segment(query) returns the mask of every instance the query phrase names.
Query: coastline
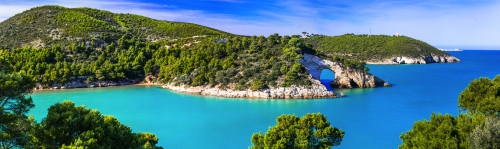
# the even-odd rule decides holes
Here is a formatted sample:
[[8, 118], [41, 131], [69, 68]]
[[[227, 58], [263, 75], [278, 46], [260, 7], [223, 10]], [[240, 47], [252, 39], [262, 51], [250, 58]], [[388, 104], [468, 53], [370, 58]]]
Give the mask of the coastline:
[[149, 75], [144, 78], [143, 81], [135, 80], [125, 80], [111, 81], [107, 80], [99, 81], [88, 81], [82, 77], [78, 79], [67, 82], [63, 84], [52, 84], [47, 86], [38, 82], [34, 91], [65, 89], [105, 87], [130, 85], [141, 86], [160, 86], [164, 89], [168, 89], [177, 92], [197, 95], [223, 97], [230, 98], [251, 98], [274, 99], [304, 99], [327, 98], [336, 98], [345, 96], [345, 94], [340, 93], [340, 95], [328, 90], [319, 80], [322, 69], [329, 69], [337, 74], [332, 82], [336, 85], [336, 88], [373, 88], [379, 86], [390, 86], [382, 80], [368, 73], [364, 73], [345, 66], [340, 63], [322, 59], [313, 55], [305, 54], [301, 62], [310, 73], [308, 78], [311, 82], [311, 86], [302, 86], [292, 85], [288, 87], [268, 87], [257, 90], [246, 89], [244, 90], [235, 90], [223, 88], [219, 86], [201, 85], [203, 86], [194, 86], [174, 84], [173, 83], [163, 84], [155, 82], [156, 78], [154, 75]]
[[140, 83], [125, 84], [117, 85], [104, 86], [90, 87], [82, 87], [64, 88], [55, 88], [51, 87], [43, 88], [38, 88], [36, 86], [34, 90], [33, 88], [33, 92], [44, 91], [64, 90], [73, 89], [91, 88], [111, 87], [126, 86], [162, 86], [162, 84], [156, 83], [146, 83], [142, 82]]
[[139, 83], [135, 84], [130, 84], [133, 86], [161, 86], [164, 84], [154, 83]]
[[399, 56], [393, 57], [378, 61], [366, 61], [366, 64], [379, 65], [389, 65], [408, 64], [420, 64], [439, 63], [453, 63], [460, 62], [460, 59], [450, 55], [451, 56], [439, 56], [432, 54], [428, 56], [412, 57]]
[[241, 98], [264, 99], [306, 99], [329, 98], [338, 98], [339, 96], [331, 91], [327, 91], [326, 87], [315, 84], [309, 88], [307, 87], [299, 87], [295, 86], [287, 87], [280, 87], [254, 91], [249, 89], [241, 91], [228, 90], [224, 90], [217, 88], [219, 87], [201, 86], [193, 87], [184, 85], [180, 85], [176, 86], [172, 84], [149, 83], [141, 82], [142, 83], [107, 86], [93, 87], [64, 88], [50, 88], [34, 89], [33, 92], [51, 91], [62, 90], [74, 89], [91, 88], [112, 87], [119, 86], [157, 86], [169, 90], [176, 92], [194, 95], [211, 96], [231, 98]]
[[231, 98], [241, 98], [264, 99], [306, 99], [329, 98], [336, 98], [340, 97], [331, 91], [327, 91], [323, 85], [319, 86], [315, 84], [310, 87], [301, 87], [292, 85], [291, 87], [281, 87], [271, 88], [259, 90], [250, 90], [250, 89], [238, 91], [236, 90], [224, 90], [217, 87], [203, 86], [197, 86], [195, 87], [183, 85], [166, 84], [160, 87], [177, 92], [196, 95], [211, 96]]

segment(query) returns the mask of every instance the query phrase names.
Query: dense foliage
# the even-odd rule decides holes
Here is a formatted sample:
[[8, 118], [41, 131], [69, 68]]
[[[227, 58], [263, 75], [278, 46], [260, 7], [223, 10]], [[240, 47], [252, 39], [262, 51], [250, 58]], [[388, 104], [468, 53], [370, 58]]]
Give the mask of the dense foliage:
[[136, 82], [143, 79], [145, 75], [158, 74], [159, 80], [163, 82], [189, 85], [194, 86], [209, 85], [238, 90], [249, 89], [257, 90], [271, 86], [285, 86], [296, 85], [307, 86], [311, 85], [307, 72], [300, 62], [302, 49], [311, 49], [299, 38], [273, 34], [268, 37], [216, 36], [177, 39], [154, 43], [124, 35], [116, 42], [102, 44], [100, 48], [94, 48], [96, 42], [74, 44], [65, 47], [55, 46], [48, 48], [38, 48], [27, 47], [10, 50], [0, 50], [0, 57], [4, 61], [6, 69], [15, 72], [24, 72], [39, 82], [45, 85], [62, 84], [72, 81], [93, 81], [112, 80], [117, 81], [124, 80]]
[[334, 146], [340, 145], [345, 133], [340, 129], [331, 126], [326, 117], [320, 113], [314, 114], [307, 114], [300, 118], [294, 115], [282, 115], [278, 117], [276, 126], [270, 127], [264, 136], [262, 133], [254, 133], [251, 138], [252, 144], [249, 148], [256, 149], [283, 148], [299, 148], [322, 149], [328, 149]]
[[1, 114], [9, 114], [7, 113], [22, 115], [27, 113], [30, 109], [34, 107], [31, 97], [26, 97], [25, 94], [30, 93], [34, 86], [34, 81], [24, 73], [13, 73], [5, 74], [5, 72], [0, 71], [0, 104], [2, 110]]
[[213, 35], [230, 35], [229, 33], [203, 26], [189, 23], [162, 21], [136, 15], [126, 14], [117, 14], [106, 11], [89, 8], [66, 8], [59, 6], [43, 6], [30, 9], [14, 16], [0, 23], [0, 49], [17, 48], [27, 45], [37, 47], [42, 47], [56, 45], [67, 46], [77, 42], [96, 40], [105, 41], [109, 42], [118, 40], [123, 34], [129, 34], [135, 37], [152, 41], [156, 41], [162, 39], [172, 39], [196, 36]]
[[473, 80], [464, 91], [460, 94], [459, 99], [459, 107], [463, 110], [474, 113], [485, 113], [491, 115], [498, 115], [500, 111], [500, 75], [498, 75], [493, 79], [491, 80], [487, 78], [481, 78]]
[[131, 14], [118, 14], [114, 18], [123, 30], [129, 32], [138, 37], [145, 38], [154, 41], [161, 39], [169, 38], [172, 39], [179, 38], [196, 36], [217, 35], [229, 35], [229, 33], [218, 30], [208, 27], [190, 23], [179, 22], [165, 21], [157, 20], [149, 18], [142, 16]]
[[443, 52], [428, 44], [419, 40], [404, 36], [370, 35], [363, 34], [363, 35], [346, 34], [339, 36], [330, 36], [316, 35], [309, 37], [308, 42], [312, 44], [317, 51], [330, 56], [335, 56], [362, 61], [368, 61], [381, 60], [395, 56], [405, 56], [410, 57], [427, 56], [432, 53], [436, 55], [448, 55], [447, 53]]
[[399, 146], [400, 149], [413, 148], [427, 148], [431, 149], [446, 148], [468, 148], [469, 146], [468, 141], [470, 132], [475, 129], [475, 127], [483, 123], [484, 123], [484, 115], [471, 116], [466, 114], [459, 114], [456, 118], [448, 114], [437, 114], [433, 113], [429, 121], [425, 120], [415, 122], [411, 130], [401, 135], [400, 137], [403, 141], [403, 145]]
[[498, 114], [500, 107], [498, 103], [500, 95], [500, 75], [498, 75], [492, 80], [485, 78], [474, 79], [465, 90], [459, 95], [459, 106], [463, 112], [456, 117], [450, 115], [434, 114], [431, 117], [430, 121], [425, 120], [415, 122], [412, 130], [402, 134], [400, 137], [403, 141], [403, 144], [398, 148], [498, 148], [499, 125]]
[[470, 148], [475, 149], [496, 149], [500, 148], [500, 118], [496, 117], [488, 117], [486, 120], [484, 125], [479, 126], [475, 128], [471, 134], [470, 133], [469, 140]]
[[[0, 50], [0, 55], [6, 64], [2, 66], [13, 72], [24, 72], [43, 85], [48, 86], [56, 84], [63, 85], [69, 82], [121, 81], [138, 82], [147, 75], [158, 75], [158, 80], [167, 83], [183, 84], [192, 86], [209, 85], [238, 90], [250, 89], [256, 90], [273, 86], [289, 86], [294, 85], [309, 86], [308, 74], [299, 62], [302, 51], [313, 52], [312, 45], [306, 43], [298, 36], [281, 36], [274, 34], [267, 38], [254, 36], [250, 37], [236, 36], [214, 29], [193, 24], [176, 22], [160, 21], [141, 16], [129, 14], [116, 14], [106, 11], [88, 8], [66, 8], [58, 6], [44, 6], [31, 9], [17, 15], [5, 21], [0, 24], [1, 45], [5, 46], [4, 50]], [[30, 47], [14, 48], [24, 45], [33, 45]]]
[[[89, 81], [108, 80], [129, 80], [138, 78], [139, 76], [143, 76], [142, 67], [145, 63], [146, 56], [151, 56], [153, 49], [157, 49], [158, 45], [149, 44], [145, 42], [141, 42], [134, 39], [122, 41], [119, 48], [113, 43], [108, 45], [102, 50], [98, 50], [84, 44], [74, 44], [65, 48], [54, 46], [51, 48], [42, 48], [38, 49], [30, 47], [19, 48], [14, 50], [0, 50], [0, 55], [6, 62], [10, 71], [17, 72], [24, 72], [32, 77], [33, 79], [46, 85], [50, 85], [56, 83], [63, 84], [69, 81], [75, 80], [80, 76]], [[133, 46], [125, 46], [125, 45], [133, 44]], [[118, 50], [120, 48], [127, 50]]]
[[275, 34], [268, 37], [258, 36], [247, 37], [234, 35], [219, 30], [194, 24], [157, 20], [133, 14], [117, 14], [106, 11], [88, 8], [67, 8], [59, 6], [41, 6], [28, 10], [0, 23], [0, 50], [0, 54], [9, 66], [0, 66], [16, 72], [24, 72], [46, 86], [74, 81], [87, 81], [92, 82], [106, 80], [136, 82], [148, 75], [158, 75], [158, 80], [167, 83], [183, 84], [192, 86], [207, 85], [239, 90], [249, 89], [256, 90], [273, 86], [310, 85], [307, 72], [299, 62], [303, 53], [313, 54], [329, 60], [341, 62], [348, 67], [361, 71], [369, 72], [363, 61], [397, 55], [409, 56], [434, 54], [441, 55], [446, 54], [423, 42], [408, 37], [372, 36], [349, 34], [329, 37], [315, 34], [305, 38], [298, 36], [281, 36]]
[[58, 103], [52, 106], [48, 110], [47, 117], [43, 119], [41, 123], [35, 127], [35, 132], [30, 144], [35, 148], [43, 147], [46, 148], [122, 148], [159, 148], [155, 146], [158, 140], [153, 134], [145, 133], [133, 133], [130, 127], [121, 124], [117, 119], [112, 116], [105, 116], [94, 110], [88, 109], [83, 106], [75, 106], [73, 102], [69, 101], [65, 101], [62, 103]]
[[153, 54], [153, 58], [146, 63], [159, 66], [159, 77], [166, 82], [171, 82], [195, 86], [202, 85], [210, 85], [214, 86], [219, 85], [223, 88], [239, 89], [256, 89], [263, 88], [267, 86], [287, 86], [294, 85], [308, 86], [312, 83], [307, 79], [308, 75], [303, 66], [299, 61], [302, 56], [300, 53], [304, 46], [299, 38], [291, 38], [288, 36], [281, 37], [277, 33], [266, 38], [262, 36], [243, 37], [235, 36], [229, 38], [213, 37], [197, 38], [196, 41], [187, 41], [184, 45], [181, 40], [167, 45], [178, 45], [157, 51]]
[[12, 73], [6, 74], [4, 71], [0, 70], [0, 148], [18, 148], [23, 146], [27, 144], [29, 140], [28, 138], [31, 124], [30, 120], [25, 115], [30, 109], [34, 107], [31, 97], [26, 97], [25, 94], [30, 93], [34, 85], [34, 81], [31, 80], [31, 78], [22, 73]]
[[[129, 127], [122, 124], [114, 117], [101, 115], [98, 111], [87, 109], [82, 106], [76, 107], [73, 102], [67, 101], [54, 105], [49, 108], [47, 117], [39, 124], [35, 122], [33, 117], [27, 117], [26, 114], [34, 105], [31, 98], [26, 94], [30, 94], [36, 82], [31, 79], [33, 78], [23, 73], [11, 72], [7, 69], [1, 69], [0, 75], [0, 148], [99, 148], [162, 148], [156, 146], [158, 139], [154, 134], [148, 133], [133, 133]], [[2, 58], [0, 56], [0, 66], [4, 65]]]

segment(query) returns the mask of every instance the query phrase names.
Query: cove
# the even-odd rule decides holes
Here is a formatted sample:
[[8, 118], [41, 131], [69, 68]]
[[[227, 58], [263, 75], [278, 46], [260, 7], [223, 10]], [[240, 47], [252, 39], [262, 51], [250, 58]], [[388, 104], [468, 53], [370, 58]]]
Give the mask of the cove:
[[[449, 113], [454, 115], [458, 114], [457, 100], [458, 96], [467, 86], [469, 82], [478, 77], [487, 77], [491, 78], [500, 73], [500, 68], [497, 64], [500, 59], [500, 51], [466, 51], [449, 53], [462, 60], [460, 63], [443, 63], [420, 65], [368, 65], [371, 73], [392, 84], [391, 88], [345, 89], [333, 89], [338, 93], [346, 93], [346, 97], [330, 99], [299, 100], [295, 99], [288, 100], [278, 99], [238, 99], [200, 96], [177, 93], [154, 86], [130, 86], [99, 88], [39, 91], [32, 93], [35, 108], [30, 111], [38, 122], [46, 116], [49, 106], [65, 100], [72, 100], [77, 105], [84, 105], [88, 108], [99, 110], [103, 114], [115, 116], [120, 122], [131, 127], [134, 132], [153, 132], [159, 137], [159, 144], [165, 148], [246, 148], [251, 144], [250, 139], [253, 132], [267, 131], [268, 127], [276, 125], [276, 117], [282, 114], [294, 114], [301, 116], [307, 113], [313, 113], [320, 112], [326, 115], [333, 126], [343, 129], [346, 133], [342, 143], [334, 148], [395, 148], [402, 143], [398, 135], [409, 130], [415, 121], [429, 118], [432, 112]], [[320, 78], [323, 80], [334, 77], [332, 72], [328, 78], [328, 73], [323, 72]]]

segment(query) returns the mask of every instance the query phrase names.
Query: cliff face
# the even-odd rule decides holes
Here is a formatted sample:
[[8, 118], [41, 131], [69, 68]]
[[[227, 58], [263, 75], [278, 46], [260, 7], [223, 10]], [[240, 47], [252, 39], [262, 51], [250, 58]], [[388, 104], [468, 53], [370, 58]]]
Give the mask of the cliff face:
[[220, 89], [216, 87], [204, 86], [199, 86], [195, 87], [183, 85], [165, 84], [162, 88], [190, 94], [204, 95], [213, 96], [233, 98], [279, 98], [283, 99], [298, 98], [334, 98], [339, 97], [331, 91], [327, 91], [326, 87], [324, 86], [318, 81], [311, 78], [312, 83], [313, 83], [311, 87], [302, 87], [298, 86], [284, 87], [271, 88], [263, 90], [255, 90], [257, 91], [249, 90], [245, 90], [241, 91], [235, 90], [226, 90]]
[[431, 55], [425, 56], [415, 57], [417, 58], [406, 57], [400, 56], [402, 57], [391, 57], [391, 58], [380, 61], [369, 61], [365, 63], [369, 64], [418, 64], [437, 63], [450, 63], [459, 62], [461, 61], [457, 58], [452, 56], [439, 56], [432, 54]]
[[320, 79], [320, 76], [323, 69], [328, 69], [335, 73], [335, 79], [331, 82], [332, 87], [337, 88], [373, 88], [379, 86], [383, 86], [385, 82], [377, 77], [372, 75], [372, 74], [353, 69], [349, 67], [345, 66], [339, 62], [334, 62], [327, 60], [322, 59], [316, 56], [308, 54], [304, 54], [301, 62], [308, 70], [313, 79], [318, 80]]

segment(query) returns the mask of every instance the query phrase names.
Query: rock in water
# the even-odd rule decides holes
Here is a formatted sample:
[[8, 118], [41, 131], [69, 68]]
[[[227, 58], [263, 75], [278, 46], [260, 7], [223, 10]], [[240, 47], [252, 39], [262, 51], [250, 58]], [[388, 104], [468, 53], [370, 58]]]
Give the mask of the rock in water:
[[426, 56], [411, 57], [401, 56], [388, 58], [383, 60], [373, 61], [368, 61], [365, 63], [370, 64], [419, 64], [438, 63], [452, 63], [459, 62], [461, 61], [457, 58], [453, 56], [447, 55], [443, 56], [439, 56], [431, 53], [430, 55]]
[[320, 79], [320, 76], [323, 69], [328, 69], [335, 73], [335, 79], [331, 82], [332, 87], [337, 88], [373, 88], [378, 86], [382, 86], [385, 82], [379, 78], [369, 73], [359, 70], [354, 69], [346, 66], [339, 62], [334, 62], [327, 60], [322, 59], [317, 56], [312, 55], [308, 54], [304, 54], [301, 62], [306, 68], [309, 72], [313, 79], [318, 80]]

